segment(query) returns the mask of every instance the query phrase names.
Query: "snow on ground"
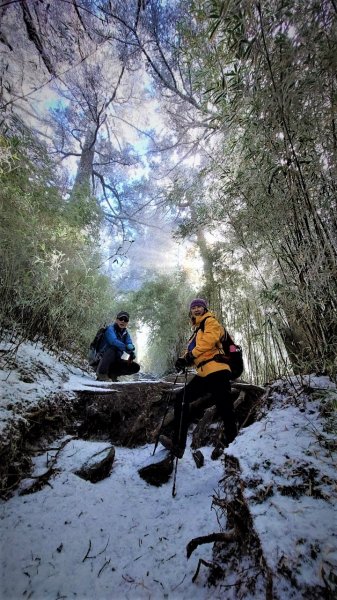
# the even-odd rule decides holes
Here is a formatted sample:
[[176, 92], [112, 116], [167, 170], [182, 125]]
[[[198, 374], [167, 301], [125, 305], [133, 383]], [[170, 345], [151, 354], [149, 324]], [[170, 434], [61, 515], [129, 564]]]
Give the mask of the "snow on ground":
[[[172, 498], [172, 480], [161, 487], [153, 487], [140, 478], [137, 469], [146, 463], [153, 450], [153, 446], [144, 446], [133, 450], [116, 447], [116, 456], [110, 477], [96, 484], [85, 481], [73, 473], [89, 457], [107, 444], [70, 439], [59, 455], [55, 468], [61, 470], [44, 489], [30, 495], [20, 496], [19, 492], [32, 480], [24, 481], [13, 497], [1, 506], [1, 575], [0, 596], [9, 600], [31, 597], [38, 600], [65, 598], [115, 599], [126, 598], [195, 598], [206, 599], [210, 593], [205, 586], [207, 573], [201, 573], [196, 584], [191, 583], [199, 555], [211, 560], [211, 544], [196, 551], [187, 562], [185, 547], [191, 538], [218, 530], [217, 514], [211, 508], [212, 498], [223, 472], [222, 463], [209, 460], [210, 448], [203, 449], [208, 468], [197, 469], [189, 449], [179, 463], [176, 483], [177, 495]], [[76, 390], [105, 388], [108, 384], [98, 384], [90, 378], [90, 373], [63, 363], [39, 344], [22, 343], [14, 356], [3, 353], [0, 375], [2, 389], [0, 409], [3, 430], [10, 421], [20, 419], [20, 413], [33, 406], [52, 393], [64, 391], [70, 394]], [[53, 454], [53, 449], [35, 459], [35, 477], [45, 471]], [[0, 351], [8, 350], [8, 345], [1, 344]]]
[[0, 345], [0, 435], [4, 430], [9, 422], [20, 419], [23, 411], [33, 407], [49, 395], [65, 390], [70, 391], [69, 382], [80, 380], [81, 376], [88, 377], [88, 373], [79, 368], [63, 362], [54, 354], [45, 350], [40, 342], [35, 344], [23, 342], [18, 345], [3, 341]]
[[[65, 392], [71, 396], [74, 391], [93, 389], [97, 391], [106, 389], [110, 385], [103, 382], [99, 384], [93, 379], [94, 375], [93, 371], [83, 369], [62, 361], [59, 356], [45, 349], [41, 343], [34, 344], [27, 342], [22, 342], [18, 345], [7, 342], [0, 342], [0, 436], [9, 423], [21, 419], [21, 415], [24, 410], [30, 409], [39, 404], [41, 400], [52, 394]], [[126, 383], [130, 384], [131, 377], [127, 377], [117, 385], [122, 386]]]
[[[102, 449], [102, 444], [71, 439], [62, 451], [56, 465], [61, 471], [42, 491], [30, 495], [14, 497], [2, 506], [2, 597], [7, 599], [32, 598], [40, 600], [62, 598], [118, 599], [123, 598], [188, 598], [201, 599], [216, 597], [205, 586], [206, 573], [201, 574], [193, 585], [191, 579], [196, 568], [198, 555], [211, 560], [211, 545], [201, 547], [187, 562], [185, 548], [191, 538], [218, 530], [216, 515], [211, 509], [211, 499], [222, 473], [221, 463], [209, 460], [209, 448], [204, 449], [208, 467], [197, 470], [189, 450], [179, 463], [177, 475], [177, 495], [172, 498], [172, 481], [158, 488], [148, 484], [138, 476], [137, 470], [153, 451], [153, 445], [135, 449], [116, 448], [116, 456], [110, 477], [96, 484], [82, 480], [73, 473], [92, 454]], [[46, 465], [47, 455], [39, 458], [37, 471]]]
[[[110, 477], [95, 484], [80, 479], [74, 472], [88, 457], [104, 447], [104, 443], [70, 439], [57, 457], [57, 474], [45, 488], [31, 495], [19, 496], [19, 489], [12, 498], [1, 504], [1, 566], [0, 597], [9, 600], [25, 599], [50, 600], [68, 598], [104, 600], [137, 599], [201, 600], [224, 598], [224, 589], [206, 587], [207, 571], [203, 566], [195, 583], [190, 582], [200, 557], [211, 560], [211, 545], [200, 546], [187, 561], [185, 547], [191, 538], [220, 530], [220, 516], [211, 509], [212, 497], [225, 470], [222, 461], [210, 461], [211, 448], [203, 448], [206, 466], [197, 470], [189, 449], [178, 464], [177, 496], [172, 498], [172, 480], [160, 487], [153, 487], [140, 478], [136, 470], [149, 459], [154, 446], [131, 449], [116, 447], [116, 456]], [[268, 564], [275, 574], [274, 596], [286, 600], [295, 597], [286, 574], [290, 572], [299, 585], [330, 587], [337, 581], [337, 490], [334, 437], [335, 431], [329, 432], [319, 410], [320, 398], [306, 395], [305, 386], [318, 389], [317, 393], [336, 394], [336, 386], [326, 378], [306, 378], [281, 385], [275, 384], [269, 409], [260, 421], [243, 430], [226, 452], [239, 460], [244, 494]], [[5, 427], [11, 419], [20, 419], [20, 413], [50, 394], [60, 392], [73, 394], [74, 390], [97, 386], [88, 373], [59, 361], [39, 345], [21, 344], [15, 356], [2, 352], [0, 376], [2, 388], [0, 415]], [[55, 450], [50, 449], [35, 460], [36, 474], [41, 473]], [[235, 598], [235, 587], [231, 587], [225, 599]], [[299, 589], [296, 598], [308, 598]]]
[[[292, 384], [298, 393], [296, 405], [292, 405], [291, 396], [275, 392], [272, 396], [272, 404], [262, 420], [255, 423], [241, 432], [226, 453], [239, 459], [244, 492], [267, 563], [274, 573], [279, 569], [289, 570], [300, 586], [325, 585], [324, 578], [332, 584], [337, 582], [337, 487], [335, 431], [329, 433], [319, 411], [320, 405], [318, 400], [308, 400], [304, 394], [298, 394], [299, 390], [308, 385], [319, 392], [325, 391], [333, 395], [337, 402], [336, 385], [326, 377], [306, 377], [301, 380], [293, 379]], [[278, 598], [290, 598], [290, 592], [284, 580], [279, 582]]]

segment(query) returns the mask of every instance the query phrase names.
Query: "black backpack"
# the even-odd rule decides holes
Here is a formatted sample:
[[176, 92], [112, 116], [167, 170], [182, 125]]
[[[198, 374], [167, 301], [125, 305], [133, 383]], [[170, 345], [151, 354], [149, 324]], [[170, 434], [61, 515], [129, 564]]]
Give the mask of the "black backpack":
[[88, 358], [89, 365], [93, 366], [97, 364], [99, 361], [101, 357], [99, 353], [98, 354], [98, 349], [103, 338], [106, 330], [108, 326], [100, 327], [90, 345], [89, 349]]
[[[220, 340], [222, 347], [223, 355], [222, 353], [209, 360], [214, 360], [218, 362], [222, 362], [228, 364], [231, 370], [231, 374], [230, 378], [233, 380], [241, 376], [244, 369], [242, 350], [241, 346], [237, 345], [233, 340], [229, 333], [225, 329], [225, 332], [223, 336]], [[213, 318], [211, 317], [206, 317], [201, 323], [197, 331], [200, 330], [204, 333], [205, 323], [208, 318]], [[230, 349], [231, 345], [235, 347], [235, 351], [231, 351]], [[206, 361], [200, 365], [204, 364], [211, 361]]]

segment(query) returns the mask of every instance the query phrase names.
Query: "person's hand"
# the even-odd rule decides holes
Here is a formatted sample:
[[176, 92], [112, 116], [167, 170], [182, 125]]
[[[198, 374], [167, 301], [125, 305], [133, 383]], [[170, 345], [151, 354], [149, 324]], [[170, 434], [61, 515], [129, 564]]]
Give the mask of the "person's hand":
[[135, 352], [130, 352], [129, 357], [130, 362], [132, 362], [136, 357]]
[[186, 361], [184, 357], [179, 357], [176, 362], [175, 365], [175, 367], [178, 372], [182, 371], [184, 372], [187, 366], [188, 366]]
[[126, 347], [126, 351], [129, 353], [134, 353], [135, 351], [135, 346], [132, 344], [127, 344]]
[[185, 356], [184, 358], [186, 362], [187, 366], [191, 366], [194, 362], [194, 357], [192, 353], [193, 352], [188, 352]]

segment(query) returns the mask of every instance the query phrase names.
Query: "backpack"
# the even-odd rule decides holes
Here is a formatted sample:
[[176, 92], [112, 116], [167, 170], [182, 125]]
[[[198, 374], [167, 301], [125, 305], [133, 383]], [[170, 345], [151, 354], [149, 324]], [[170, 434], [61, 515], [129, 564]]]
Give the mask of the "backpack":
[[99, 354], [98, 349], [103, 338], [106, 330], [108, 326], [100, 327], [90, 345], [88, 355], [88, 361], [90, 366], [96, 366], [99, 361], [101, 357], [100, 352]]
[[[220, 340], [222, 348], [221, 347], [220, 354], [209, 360], [214, 360], [217, 362], [222, 362], [228, 364], [231, 370], [231, 374], [230, 379], [234, 380], [241, 376], [244, 369], [242, 350], [241, 346], [237, 345], [233, 340], [229, 333], [225, 330], [224, 334]], [[213, 318], [211, 317], [206, 317], [201, 323], [197, 330], [204, 332], [205, 322], [208, 318]], [[200, 365], [204, 364], [210, 361], [206, 361]]]

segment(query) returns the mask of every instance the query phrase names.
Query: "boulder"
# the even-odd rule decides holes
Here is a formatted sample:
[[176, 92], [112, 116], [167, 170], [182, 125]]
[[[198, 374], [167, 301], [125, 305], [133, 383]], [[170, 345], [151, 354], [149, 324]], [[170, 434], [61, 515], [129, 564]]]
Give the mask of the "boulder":
[[195, 450], [197, 451], [192, 452], [192, 455], [197, 468], [201, 468], [204, 464], [204, 457], [203, 453], [199, 450]]
[[89, 459], [86, 462], [80, 469], [75, 472], [78, 476], [93, 483], [100, 481], [105, 478], [110, 474], [111, 469], [115, 456], [115, 449], [112, 445], [102, 450], [95, 454]]
[[141, 478], [152, 485], [159, 486], [167, 482], [173, 470], [173, 466], [174, 458], [168, 450], [164, 449], [152, 456], [137, 470]]

